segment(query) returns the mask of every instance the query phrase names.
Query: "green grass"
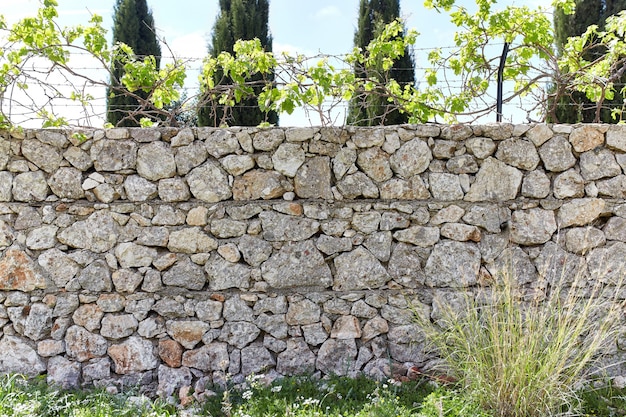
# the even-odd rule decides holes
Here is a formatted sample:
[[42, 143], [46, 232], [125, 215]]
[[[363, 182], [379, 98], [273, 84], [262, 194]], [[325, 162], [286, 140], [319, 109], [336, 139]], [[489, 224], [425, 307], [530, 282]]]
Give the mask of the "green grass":
[[[269, 385], [263, 384], [261, 378], [249, 378], [245, 384], [222, 391], [203, 404], [195, 404], [185, 409], [157, 400], [150, 400], [145, 397], [135, 397], [132, 392], [112, 395], [100, 390], [61, 390], [48, 386], [43, 379], [27, 380], [19, 376], [0, 377], [0, 416], [30, 416], [107, 417], [137, 416], [142, 417], [194, 417], [198, 416], [227, 417], [453, 417], [488, 417], [492, 416], [456, 387], [439, 387], [424, 380], [399, 384], [376, 382], [363, 377], [354, 379], [336, 377], [319, 381], [308, 377], [294, 377], [278, 380]], [[587, 390], [580, 393], [579, 415], [589, 417], [620, 417], [626, 415], [626, 390], [617, 390], [609, 384], [604, 387]]]
[[441, 303], [442, 316], [436, 323], [422, 312], [416, 310], [416, 319], [421, 325], [436, 351], [446, 362], [448, 372], [458, 379], [461, 389], [485, 410], [498, 417], [542, 417], [571, 413], [584, 404], [577, 387], [589, 385], [591, 378], [590, 371], [598, 365], [604, 349], [615, 337], [623, 303], [615, 298], [619, 287], [606, 287], [601, 284], [589, 284], [585, 275], [572, 277], [557, 273], [557, 278], [550, 280], [543, 297], [529, 296], [517, 284], [516, 278], [509, 270], [493, 277], [494, 282], [478, 296], [465, 298], [463, 309]]

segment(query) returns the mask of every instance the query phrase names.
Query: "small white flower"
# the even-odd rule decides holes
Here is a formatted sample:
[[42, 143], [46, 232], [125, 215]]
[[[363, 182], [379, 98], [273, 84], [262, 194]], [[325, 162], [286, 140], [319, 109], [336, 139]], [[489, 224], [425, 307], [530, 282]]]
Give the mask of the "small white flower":
[[280, 392], [282, 390], [282, 386], [278, 385], [279, 386], [275, 386], [271, 388], [271, 392], [276, 393]]
[[242, 394], [242, 398], [245, 400], [249, 400], [251, 399], [253, 395], [252, 391], [248, 391], [250, 390], [246, 391]]

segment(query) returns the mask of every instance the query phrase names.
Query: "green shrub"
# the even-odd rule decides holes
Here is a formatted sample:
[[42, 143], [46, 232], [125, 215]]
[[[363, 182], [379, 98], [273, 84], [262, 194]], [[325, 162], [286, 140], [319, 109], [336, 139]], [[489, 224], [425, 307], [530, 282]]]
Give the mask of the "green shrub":
[[490, 416], [468, 397], [460, 395], [451, 390], [445, 390], [441, 389], [433, 392], [425, 398], [420, 412], [417, 417], [488, 417]]
[[594, 366], [598, 365], [603, 350], [614, 337], [619, 319], [620, 306], [616, 298], [620, 285], [610, 287], [602, 283], [602, 277], [595, 277], [593, 286], [588, 283], [585, 267], [580, 267], [580, 272], [571, 277], [561, 271], [550, 271], [557, 279], [547, 278], [546, 290], [529, 296], [518, 284], [511, 267], [492, 277], [493, 281], [489, 287], [482, 287], [475, 296], [465, 296], [464, 307], [455, 309], [448, 303], [441, 303], [441, 319], [435, 323], [421, 311], [415, 311], [416, 320], [420, 323], [437, 354], [444, 359], [448, 372], [458, 379], [461, 389], [487, 411], [498, 417], [533, 417], [557, 415], [565, 410], [570, 411], [580, 404], [577, 390], [588, 381]]

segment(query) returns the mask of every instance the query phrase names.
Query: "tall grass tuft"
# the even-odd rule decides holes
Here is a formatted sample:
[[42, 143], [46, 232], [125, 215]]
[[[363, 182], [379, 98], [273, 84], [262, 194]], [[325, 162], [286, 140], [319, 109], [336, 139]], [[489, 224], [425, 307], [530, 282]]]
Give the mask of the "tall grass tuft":
[[620, 285], [606, 286], [598, 277], [590, 285], [584, 264], [575, 277], [569, 277], [562, 271], [550, 271], [557, 274], [557, 279], [549, 279], [541, 297], [530, 296], [518, 284], [511, 266], [492, 276], [490, 285], [482, 287], [475, 296], [467, 296], [463, 307], [454, 309], [449, 303], [441, 306], [441, 319], [435, 322], [421, 311], [415, 311], [415, 316], [438, 354], [445, 362], [446, 370], [459, 380], [460, 389], [493, 415], [501, 417], [524, 417], [553, 416], [575, 411], [581, 387], [599, 367], [603, 351], [615, 338], [622, 305], [617, 300]]

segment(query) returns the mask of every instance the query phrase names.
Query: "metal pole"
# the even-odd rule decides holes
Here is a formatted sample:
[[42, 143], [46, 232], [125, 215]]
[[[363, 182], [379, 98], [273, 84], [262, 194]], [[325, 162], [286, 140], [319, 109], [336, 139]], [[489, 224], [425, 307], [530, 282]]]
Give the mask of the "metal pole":
[[502, 121], [503, 89], [503, 72], [505, 67], [506, 59], [509, 49], [509, 43], [505, 41], [500, 61], [497, 77], [497, 123]]

